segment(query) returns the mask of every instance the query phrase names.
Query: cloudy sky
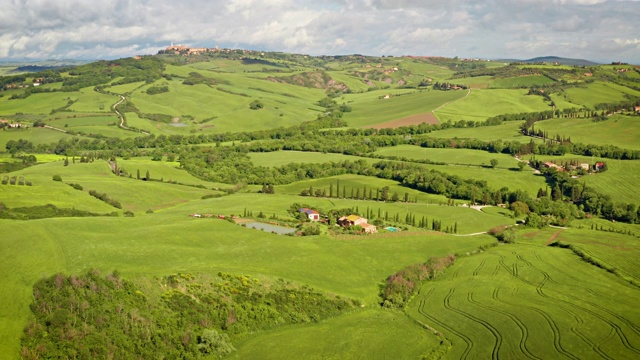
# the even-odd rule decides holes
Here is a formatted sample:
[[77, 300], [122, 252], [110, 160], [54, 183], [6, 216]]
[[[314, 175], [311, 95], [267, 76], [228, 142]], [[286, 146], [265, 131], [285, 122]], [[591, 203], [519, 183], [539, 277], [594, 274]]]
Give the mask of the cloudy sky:
[[425, 55], [495, 58], [527, 58], [552, 55], [608, 62], [616, 60], [640, 64], [640, 1], [592, 0], [329, 0], [322, 1], [276, 0], [0, 0], [0, 60], [25, 59], [107, 59], [154, 53], [171, 43], [195, 46], [243, 48], [312, 54]]

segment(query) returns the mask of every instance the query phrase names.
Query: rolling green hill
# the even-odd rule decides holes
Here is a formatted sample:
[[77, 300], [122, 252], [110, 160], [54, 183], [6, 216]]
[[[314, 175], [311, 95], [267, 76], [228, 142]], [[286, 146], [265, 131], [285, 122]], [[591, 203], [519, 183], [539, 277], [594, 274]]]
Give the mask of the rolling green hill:
[[[201, 336], [214, 330], [237, 349], [224, 358], [331, 359], [590, 358], [629, 359], [640, 356], [639, 272], [636, 265], [640, 247], [640, 139], [634, 106], [640, 106], [640, 77], [632, 66], [521, 64], [433, 57], [318, 56], [230, 49], [188, 55], [163, 52], [155, 56], [100, 61], [49, 74], [51, 82], [36, 88], [0, 74], [0, 279], [0, 359], [84, 357], [57, 339], [75, 339], [78, 343], [118, 345], [118, 337], [128, 333], [126, 357], [139, 358], [134, 346], [153, 346], [153, 341], [181, 344], [166, 357], [209, 358], [210, 338]], [[325, 296], [347, 306], [328, 318], [306, 315], [304, 309], [284, 309], [290, 302], [271, 300], [241, 284], [250, 278], [275, 286], [289, 299], [318, 305]], [[606, 171], [560, 174], [526, 165], [537, 161], [606, 163]], [[114, 301], [78, 280], [94, 269], [120, 292], [126, 280], [139, 287]], [[38, 325], [31, 307], [42, 295], [34, 284], [48, 278], [55, 303]], [[146, 309], [168, 309], [184, 315], [184, 324], [168, 330], [162, 317], [146, 318]], [[357, 214], [376, 226], [377, 233], [366, 234], [361, 226], [337, 226], [341, 216]], [[216, 291], [201, 299], [198, 287], [225, 287], [246, 301], [241, 309]], [[98, 313], [91, 321], [71, 321], [98, 309], [95, 302], [114, 304], [108, 325]], [[202, 301], [226, 312], [215, 319], [198, 314]], [[252, 229], [255, 222], [292, 230], [290, 236]], [[310, 222], [296, 210], [303, 206], [319, 212], [321, 222]], [[525, 136], [522, 129], [544, 130], [550, 140]], [[30, 335], [46, 334], [50, 348], [39, 347]], [[218, 274], [234, 274], [228, 284], [211, 280]], [[463, 86], [458, 90], [436, 90], [435, 83]], [[93, 331], [120, 336], [98, 342]], [[170, 289], [164, 281], [180, 273]], [[179, 280], [194, 277], [204, 284]], [[116, 110], [126, 118], [123, 128]]]

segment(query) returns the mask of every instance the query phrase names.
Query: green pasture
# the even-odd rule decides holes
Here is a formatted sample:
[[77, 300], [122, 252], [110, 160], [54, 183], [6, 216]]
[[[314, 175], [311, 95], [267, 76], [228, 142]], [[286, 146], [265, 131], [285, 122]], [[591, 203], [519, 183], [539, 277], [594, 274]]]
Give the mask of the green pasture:
[[570, 102], [593, 109], [596, 104], [605, 103], [619, 102], [625, 100], [625, 94], [636, 96], [640, 96], [640, 92], [618, 85], [610, 83], [596, 82], [582, 86], [569, 88], [565, 90], [564, 99]]
[[473, 89], [469, 95], [462, 100], [451, 103], [435, 112], [440, 122], [465, 120], [483, 121], [490, 117], [502, 114], [543, 111], [551, 109], [541, 96], [527, 95], [527, 90], [485, 89]]
[[73, 136], [59, 131], [45, 128], [35, 128], [31, 127], [28, 129], [10, 129], [0, 130], [0, 148], [4, 150], [7, 142], [11, 140], [18, 141], [16, 140], [23, 139], [31, 142], [35, 145], [56, 143], [61, 139], [66, 139], [68, 140], [74, 137], [77, 137], [81, 139], [86, 139], [93, 140], [93, 139], [77, 135]]
[[462, 85], [467, 85], [474, 89], [487, 89], [490, 85], [494, 78], [493, 76], [480, 76], [476, 77], [470, 77], [454, 79], [447, 80], [455, 84]]
[[[0, 114], [5, 115], [9, 115], [18, 113], [29, 114], [48, 114], [53, 109], [59, 108], [67, 105], [69, 100], [77, 98], [77, 93], [72, 93], [53, 92], [51, 93], [39, 93], [33, 94], [24, 99], [17, 99], [9, 100], [9, 96], [7, 96], [0, 98]], [[95, 112], [97, 109], [93, 109]]]
[[349, 87], [352, 92], [364, 92], [369, 89], [369, 85], [366, 84], [363, 79], [352, 75], [350, 72], [342, 71], [332, 71], [327, 73], [337, 82], [343, 83]]
[[[315, 119], [322, 109], [314, 103], [323, 97], [321, 89], [308, 89], [286, 84], [281, 84], [265, 80], [257, 80], [233, 74], [219, 74], [229, 76], [231, 85], [222, 84], [211, 87], [204, 85], [183, 85], [180, 79], [168, 82], [170, 92], [153, 95], [145, 94], [146, 86], [130, 95], [132, 101], [142, 113], [167, 114], [173, 117], [181, 118], [181, 122], [189, 125], [178, 130], [185, 132], [204, 130], [216, 132], [256, 130], [295, 125], [301, 122]], [[264, 108], [259, 110], [251, 110], [248, 104], [259, 98], [264, 103]], [[194, 117], [195, 121], [184, 119], [186, 115]], [[208, 120], [202, 126], [198, 125], [202, 120]]]
[[[458, 251], [469, 251], [494, 241], [491, 237], [457, 237], [442, 235], [411, 236], [394, 238], [376, 237], [364, 237], [354, 240], [339, 240], [327, 237], [308, 237], [302, 238], [281, 236], [249, 229], [218, 219], [192, 219], [188, 214], [201, 207], [193, 203], [142, 217], [126, 218], [65, 218], [38, 220], [26, 222], [0, 220], [0, 226], [6, 236], [0, 237], [0, 270], [5, 275], [0, 282], [0, 315], [3, 325], [0, 329], [0, 353], [7, 354], [7, 358], [17, 358], [19, 353], [19, 338], [29, 316], [29, 304], [32, 298], [31, 286], [38, 279], [58, 272], [77, 273], [96, 268], [106, 273], [116, 269], [128, 278], [160, 276], [178, 272], [208, 273], [221, 271], [242, 274], [275, 276], [310, 285], [317, 289], [363, 300], [366, 307], [375, 307], [379, 284], [390, 274], [407, 265]], [[230, 197], [201, 201], [202, 205], [217, 211], [227, 211], [229, 206], [244, 205], [250, 207], [257, 204], [255, 197], [240, 196], [234, 200]], [[165, 193], [156, 190], [155, 197]]]
[[[121, 94], [125, 94], [130, 93], [135, 90], [145, 85], [147, 83], [143, 81], [144, 82], [137, 82], [119, 85], [113, 85], [105, 89], [107, 91], [112, 93]], [[117, 102], [117, 100], [113, 102]]]
[[[640, 233], [637, 233], [638, 237], [606, 231], [593, 231], [586, 229], [571, 229], [562, 232], [554, 239], [564, 245], [572, 245], [590, 257], [612, 269], [616, 269], [621, 277], [640, 283], [640, 270], [637, 265], [637, 261], [640, 257]], [[602, 225], [608, 230], [610, 228], [605, 225]]]
[[[442, 195], [429, 194], [405, 187], [395, 181], [364, 176], [348, 174], [318, 179], [311, 179], [298, 182], [287, 185], [281, 185], [276, 187], [276, 192], [291, 195], [298, 195], [304, 190], [308, 190], [311, 186], [314, 190], [321, 189], [326, 190], [327, 196], [329, 195], [331, 184], [333, 187], [334, 197], [343, 197], [343, 188], [346, 187], [346, 196], [351, 197], [351, 188], [360, 190], [360, 197], [366, 186], [367, 192], [367, 198], [369, 189], [373, 191], [372, 196], [375, 196], [375, 190], [389, 186], [389, 199], [396, 192], [401, 200], [404, 198], [405, 193], [408, 193], [410, 201], [416, 200], [420, 203], [436, 204], [447, 203], [448, 199]], [[339, 180], [340, 184], [340, 189], [339, 194], [337, 188]], [[306, 200], [302, 196], [300, 200]]]
[[76, 127], [96, 127], [113, 126], [118, 123], [119, 119], [116, 115], [104, 115], [100, 116], [95, 116], [63, 118], [58, 120], [51, 120], [46, 123], [49, 125], [58, 128], [68, 128], [72, 129]]
[[190, 67], [201, 70], [208, 70], [216, 72], [241, 73], [248, 72], [263, 72], [267, 73], [272, 72], [276, 73], [280, 71], [285, 72], [291, 72], [295, 70], [302, 69], [299, 65], [294, 65], [286, 61], [268, 60], [277, 65], [267, 64], [244, 64], [241, 60], [219, 59], [213, 59], [206, 62], [200, 62], [188, 65]]
[[548, 236], [549, 231], [542, 231], [532, 239], [522, 236], [521, 244], [498, 246], [478, 255], [457, 259], [456, 263], [442, 277], [424, 284], [407, 309], [409, 315], [441, 332], [453, 345], [452, 350], [445, 357], [449, 359], [474, 358], [532, 358], [547, 359], [565, 357], [577, 359], [598, 358], [636, 358], [640, 350], [640, 312], [637, 306], [640, 290], [614, 276], [583, 261], [569, 250], [542, 246], [539, 242]]
[[517, 168], [518, 161], [512, 155], [492, 153], [485, 151], [466, 149], [443, 149], [427, 148], [411, 145], [399, 145], [397, 146], [380, 148], [374, 152], [376, 154], [386, 156], [392, 156], [403, 157], [413, 160], [430, 160], [436, 162], [443, 162], [448, 164], [463, 165], [490, 166], [490, 161], [494, 159], [498, 160], [498, 164], [495, 169], [504, 169]]
[[451, 128], [443, 130], [434, 131], [430, 133], [430, 136], [438, 138], [473, 138], [485, 141], [502, 140], [505, 142], [510, 141], [515, 141], [525, 143], [529, 143], [532, 138], [522, 134], [520, 130], [521, 122], [519, 121], [510, 121], [498, 126], [489, 126], [470, 128]]
[[110, 107], [114, 104], [119, 101], [119, 97], [112, 95], [96, 92], [92, 86], [87, 88], [84, 88], [77, 92], [70, 93], [75, 100], [77, 100], [74, 104], [69, 107], [69, 110], [74, 111], [85, 112], [106, 111], [110, 111]]
[[436, 336], [422, 328], [402, 313], [398, 311], [384, 310], [370, 310], [356, 312], [315, 324], [308, 324], [284, 327], [258, 334], [236, 345], [238, 351], [229, 355], [226, 359], [291, 359], [295, 358], [314, 359], [375, 359], [390, 356], [399, 359], [417, 359], [428, 354], [439, 345], [440, 341]]
[[[353, 94], [348, 94], [344, 96], [346, 103], [352, 107], [352, 112], [344, 114], [344, 119], [353, 127], [362, 127], [371, 126], [392, 120], [401, 119], [413, 115], [428, 113], [447, 103], [463, 98], [468, 93], [465, 91], [417, 91], [413, 90], [410, 94], [407, 90], [377, 90], [363, 95]], [[387, 94], [391, 95], [389, 99], [382, 98]]]
[[605, 121], [594, 122], [589, 119], [579, 118], [563, 118], [537, 122], [535, 125], [536, 129], [544, 130], [550, 134], [559, 134], [562, 136], [571, 137], [571, 141], [575, 143], [593, 144], [600, 145], [612, 145], [627, 149], [640, 150], [640, 117], [632, 115], [632, 116], [618, 114], [614, 114]]
[[[422, 202], [418, 198], [418, 203], [389, 202], [385, 203], [377, 201], [309, 197], [297, 196], [293, 187], [283, 189], [276, 187], [276, 195], [265, 194], [245, 193], [222, 197], [208, 203], [197, 203], [186, 205], [181, 209], [190, 209], [194, 212], [201, 213], [217, 213], [222, 212], [227, 215], [242, 215], [245, 209], [253, 212], [255, 217], [260, 210], [267, 217], [274, 215], [284, 218], [292, 217], [286, 212], [293, 203], [303, 203], [323, 211], [334, 209], [344, 209], [351, 208], [365, 215], [368, 207], [373, 213], [371, 220], [376, 219], [380, 208], [382, 219], [387, 211], [390, 224], [397, 213], [402, 223], [408, 213], [413, 214], [418, 222], [424, 215], [430, 220], [441, 220], [443, 228], [452, 227], [458, 222], [458, 233], [467, 234], [486, 231], [496, 226], [511, 224], [516, 221], [504, 215], [492, 213], [485, 213], [467, 207], [439, 205]], [[298, 186], [309, 185], [304, 183], [297, 183]], [[399, 194], [402, 198], [404, 192]], [[317, 188], [321, 187], [319, 182]]]
[[[145, 177], [148, 170], [152, 179], [162, 179], [167, 182], [172, 181], [188, 185], [204, 186], [209, 189], [215, 186], [220, 186], [220, 184], [216, 184], [206, 181], [197, 178], [180, 168], [179, 162], [153, 161], [148, 157], [139, 157], [125, 160], [123, 159], [118, 159], [117, 161], [119, 168], [124, 169], [135, 178], [137, 178], [137, 172], [139, 169], [141, 177]], [[229, 185], [224, 186], [229, 188]]]
[[295, 151], [275, 151], [277, 152], [248, 153], [252, 161], [256, 166], [273, 167], [283, 166], [294, 163], [320, 163], [333, 162], [350, 161], [363, 160], [371, 162], [375, 162], [379, 160], [341, 154], [313, 152]]
[[492, 189], [497, 190], [503, 187], [508, 187], [511, 191], [518, 190], [523, 190], [534, 196], [540, 188], [544, 189], [546, 185], [545, 178], [541, 175], [536, 175], [526, 168], [523, 172], [512, 169], [500, 169], [500, 162], [497, 168], [493, 169], [476, 166], [454, 165], [421, 165], [426, 169], [431, 170], [431, 169], [448, 174], [460, 176], [462, 178], [486, 181]]
[[[187, 186], [171, 184], [165, 182], [136, 180], [135, 169], [131, 178], [114, 176], [107, 162], [100, 160], [93, 163], [73, 163], [71, 158], [67, 167], [61, 161], [38, 165], [8, 175], [24, 176], [26, 180], [31, 180], [34, 185], [30, 188], [42, 187], [37, 188], [40, 195], [46, 194], [49, 186], [64, 192], [60, 193], [52, 193], [51, 199], [57, 200], [52, 204], [62, 207], [75, 207], [81, 209], [86, 205], [77, 199], [94, 200], [100, 202], [89, 195], [89, 190], [95, 190], [100, 193], [105, 193], [111, 198], [120, 202], [124, 210], [128, 210], [143, 216], [147, 209], [157, 210], [175, 206], [199, 199], [203, 196], [209, 194], [219, 194], [219, 192]], [[50, 203], [50, 196], [13, 196], [23, 194], [29, 194], [31, 190], [26, 185], [21, 193], [12, 194], [9, 189], [14, 189], [13, 186], [4, 190], [8, 196], [7, 207], [42, 205]], [[60, 175], [64, 183], [76, 183], [84, 187], [83, 191], [76, 190], [69, 186], [52, 180], [52, 175]], [[150, 171], [150, 177], [154, 180], [160, 180], [161, 174], [157, 175]], [[105, 204], [110, 211], [121, 211]], [[69, 194], [73, 194], [74, 198], [64, 198]], [[146, 169], [140, 176], [146, 176]]]
[[546, 84], [553, 83], [553, 80], [543, 75], [527, 75], [529, 76], [524, 76], [505, 78], [495, 78], [490, 84], [490, 88], [517, 88], [538, 86], [542, 86]]
[[400, 68], [405, 69], [416, 75], [420, 75], [425, 79], [431, 78], [433, 83], [437, 81], [447, 81], [454, 72], [445, 66], [435, 65], [423, 60], [406, 58], [402, 58], [400, 61]]
[[183, 128], [179, 127], [171, 126], [167, 124], [146, 119], [139, 117], [136, 113], [130, 112], [125, 114], [126, 120], [126, 125], [134, 128], [143, 130], [155, 135], [165, 134], [166, 135], [170, 135], [185, 134], [187, 131]]
[[603, 161], [607, 163], [608, 170], [604, 172], [580, 177], [578, 181], [592, 187], [600, 193], [609, 195], [613, 201], [627, 204], [632, 202], [638, 204], [640, 201], [640, 194], [637, 190], [637, 185], [640, 181], [640, 161], [636, 160], [621, 160], [603, 159], [595, 157], [589, 157], [569, 154], [562, 156], [546, 156], [538, 155], [536, 158], [543, 161], [554, 161], [558, 163], [565, 161], [577, 160], [581, 163], [588, 163], [592, 165], [599, 161]]
[[471, 86], [472, 88], [506, 89], [522, 88], [527, 87], [540, 86], [554, 82], [553, 80], [543, 75], [528, 75], [526, 76], [510, 77], [506, 78], [490, 76], [469, 77], [465, 78], [447, 80], [452, 83]]

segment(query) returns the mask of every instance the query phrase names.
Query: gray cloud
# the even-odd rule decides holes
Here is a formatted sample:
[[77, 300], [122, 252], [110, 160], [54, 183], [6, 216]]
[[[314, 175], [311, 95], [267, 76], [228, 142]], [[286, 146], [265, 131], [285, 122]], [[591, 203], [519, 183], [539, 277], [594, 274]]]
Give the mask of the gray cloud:
[[332, 0], [320, 2], [293, 0], [155, 0], [105, 0], [98, 2], [78, 0], [3, 0], [0, 16], [0, 59], [23, 58], [114, 58], [154, 52], [172, 42], [198, 46], [247, 47], [257, 49], [316, 54], [364, 53], [374, 55], [432, 55], [493, 58], [500, 57], [527, 57], [550, 55], [585, 58], [600, 61], [620, 60], [640, 64], [640, 1], [584, 0], [491, 0], [480, 2], [464, 0]]

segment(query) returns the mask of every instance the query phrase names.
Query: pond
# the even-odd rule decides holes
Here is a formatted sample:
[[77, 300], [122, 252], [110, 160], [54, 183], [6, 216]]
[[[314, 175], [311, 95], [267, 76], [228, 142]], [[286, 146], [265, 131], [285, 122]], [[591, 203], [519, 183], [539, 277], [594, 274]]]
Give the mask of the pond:
[[183, 123], [176, 122], [175, 123], [171, 123], [167, 124], [170, 126], [177, 127], [184, 127], [188, 126], [187, 124]]
[[291, 228], [280, 226], [269, 224], [258, 222], [250, 222], [244, 224], [246, 227], [261, 230], [266, 232], [270, 232], [278, 234], [283, 235], [296, 232], [296, 228]]
[[387, 227], [384, 229], [392, 232], [395, 232], [400, 231], [400, 230], [394, 227]]

